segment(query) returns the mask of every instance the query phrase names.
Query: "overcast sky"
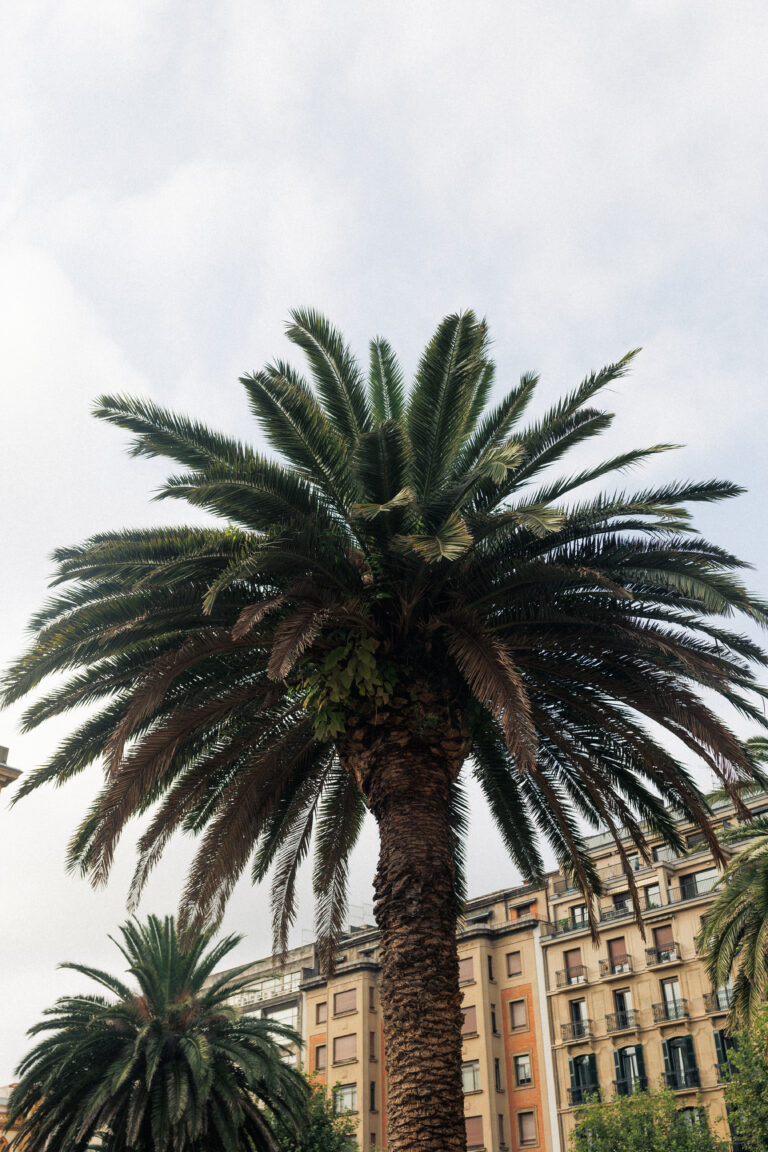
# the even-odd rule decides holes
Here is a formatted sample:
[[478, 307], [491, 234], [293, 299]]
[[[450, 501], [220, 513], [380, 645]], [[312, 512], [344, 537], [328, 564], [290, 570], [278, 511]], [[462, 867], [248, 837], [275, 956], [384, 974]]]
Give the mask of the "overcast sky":
[[[763, 0], [603, 0], [466, 0], [359, 2], [292, 0], [26, 0], [0, 16], [0, 520], [0, 663], [18, 655], [29, 615], [45, 597], [51, 550], [106, 528], [178, 520], [181, 509], [149, 503], [163, 466], [126, 457], [124, 436], [88, 415], [93, 397], [105, 390], [148, 394], [246, 438], [256, 438], [236, 377], [289, 350], [282, 329], [290, 306], [314, 305], [330, 315], [364, 356], [369, 336], [386, 334], [410, 367], [442, 314], [469, 305], [491, 321], [501, 387], [529, 368], [541, 371], [546, 401], [634, 345], [645, 349], [632, 374], [610, 397], [618, 416], [605, 450], [669, 440], [688, 445], [647, 475], [726, 476], [746, 484], [750, 494], [705, 516], [707, 531], [754, 562], [753, 586], [768, 594], [764, 504], [767, 336], [766, 146], [768, 10]], [[0, 802], [0, 1084], [8, 1081], [27, 1044], [23, 1034], [55, 996], [76, 986], [55, 964], [68, 958], [118, 968], [108, 937], [123, 917], [133, 850], [126, 841], [105, 891], [63, 873], [66, 841], [98, 783], [95, 774], [61, 790], [40, 792], [9, 812], [7, 791]], [[247, 935], [240, 957], [261, 956], [269, 949], [268, 896], [242, 884], [232, 900], [225, 927]], [[475, 895], [515, 879], [478, 806], [473, 823], [469, 886]], [[0, 741], [23, 772], [44, 761], [66, 724], [21, 736], [11, 711], [0, 715]], [[190, 847], [177, 843], [149, 890], [143, 909], [172, 912]], [[376, 837], [371, 832], [358, 854], [352, 881], [352, 903], [369, 903]], [[312, 901], [303, 899], [295, 941], [312, 930]]]

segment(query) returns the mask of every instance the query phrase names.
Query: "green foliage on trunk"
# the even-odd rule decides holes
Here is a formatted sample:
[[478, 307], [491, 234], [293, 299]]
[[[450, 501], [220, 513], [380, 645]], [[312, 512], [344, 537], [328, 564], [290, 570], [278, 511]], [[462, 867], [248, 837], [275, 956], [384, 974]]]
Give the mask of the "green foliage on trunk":
[[658, 1092], [641, 1092], [602, 1101], [595, 1098], [577, 1110], [577, 1123], [570, 1140], [570, 1152], [726, 1152], [729, 1145], [713, 1136], [709, 1127], [706, 1110], [700, 1106], [685, 1112], [677, 1107], [678, 1102], [672, 1092], [666, 1090]]
[[728, 1050], [728, 1078], [725, 1090], [730, 1122], [745, 1152], [766, 1152], [768, 1148], [768, 1008], [763, 1007], [749, 1027], [745, 1027], [734, 1036], [738, 1046]]

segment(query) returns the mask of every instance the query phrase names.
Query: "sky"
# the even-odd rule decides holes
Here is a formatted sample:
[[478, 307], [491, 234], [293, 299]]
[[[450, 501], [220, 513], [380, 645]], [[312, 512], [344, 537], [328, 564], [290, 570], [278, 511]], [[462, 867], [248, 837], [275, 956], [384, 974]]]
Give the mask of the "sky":
[[[259, 445], [237, 378], [277, 356], [295, 356], [282, 333], [290, 307], [313, 306], [328, 314], [364, 358], [369, 337], [385, 334], [410, 370], [442, 315], [471, 306], [491, 323], [500, 389], [531, 368], [542, 373], [541, 404], [576, 384], [587, 372], [641, 344], [644, 353], [609, 398], [617, 417], [603, 452], [663, 441], [685, 445], [672, 457], [657, 458], [638, 481], [719, 475], [742, 482], [748, 494], [699, 518], [708, 533], [755, 564], [751, 586], [768, 595], [768, 544], [764, 526], [768, 269], [768, 69], [768, 7], [760, 0], [582, 0], [387, 1], [282, 0], [29, 0], [3, 8], [0, 27], [0, 666], [24, 648], [26, 621], [47, 595], [51, 550], [105, 529], [194, 519], [151, 500], [165, 467], [127, 457], [125, 436], [89, 415], [94, 398], [104, 391], [146, 395]], [[0, 797], [0, 1084], [9, 1081], [28, 1044], [24, 1034], [56, 996], [81, 987], [55, 965], [67, 959], [120, 969], [110, 935], [124, 918], [133, 839], [125, 837], [108, 887], [97, 891], [63, 869], [67, 841], [99, 783], [96, 771], [59, 790], [40, 791], [10, 810], [11, 788]], [[482, 807], [475, 805], [469, 853], [470, 894], [503, 887], [516, 879]], [[243, 882], [233, 896], [223, 927], [246, 936], [235, 957], [246, 961], [270, 951], [268, 894]], [[22, 735], [13, 709], [0, 714], [0, 741], [24, 773], [45, 761], [71, 719]], [[149, 888], [141, 911], [172, 912], [192, 848], [177, 841]], [[350, 897], [356, 915], [369, 915], [377, 836], [369, 827], [354, 860]], [[293, 942], [310, 939], [313, 910], [306, 879]]]

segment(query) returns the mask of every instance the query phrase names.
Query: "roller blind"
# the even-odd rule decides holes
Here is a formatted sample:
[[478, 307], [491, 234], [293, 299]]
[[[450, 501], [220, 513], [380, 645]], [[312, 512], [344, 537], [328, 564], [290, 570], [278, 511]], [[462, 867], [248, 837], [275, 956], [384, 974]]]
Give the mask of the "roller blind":
[[463, 1009], [463, 1016], [462, 1033], [463, 1035], [477, 1032], [477, 1011], [475, 1006], [470, 1006]]
[[356, 990], [355, 988], [336, 993], [334, 997], [334, 1013], [339, 1014], [356, 1010]]
[[483, 1125], [481, 1116], [475, 1116], [473, 1117], [465, 1117], [466, 1131], [466, 1140], [468, 1148], [475, 1147], [482, 1147], [484, 1142], [483, 1135]]
[[334, 1039], [333, 1044], [333, 1058], [335, 1063], [356, 1058], [357, 1054], [357, 1034], [348, 1034]]
[[469, 957], [461, 958], [459, 961], [459, 982], [470, 981], [474, 979], [474, 974], [473, 957]]

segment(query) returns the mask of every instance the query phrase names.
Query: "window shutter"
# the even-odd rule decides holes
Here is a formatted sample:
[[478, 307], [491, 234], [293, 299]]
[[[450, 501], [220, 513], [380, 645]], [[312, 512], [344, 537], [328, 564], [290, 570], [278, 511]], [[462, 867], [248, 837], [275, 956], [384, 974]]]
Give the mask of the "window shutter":
[[686, 1064], [689, 1070], [697, 1070], [693, 1038], [690, 1034], [684, 1037], [684, 1047]]
[[673, 934], [673, 930], [671, 925], [666, 925], [661, 927], [654, 929], [654, 940], [656, 948], [666, 948], [674, 943]]
[[625, 937], [620, 937], [608, 941], [609, 958], [614, 962], [618, 959], [624, 957], [626, 954]]
[[461, 958], [459, 961], [459, 981], [462, 982], [474, 980], [473, 961], [473, 957], [469, 957]]
[[568, 970], [582, 966], [582, 961], [581, 948], [576, 948], [565, 951], [564, 955], [565, 967]]
[[722, 1032], [718, 1030], [714, 1030], [714, 1035], [717, 1063], [721, 1064], [725, 1062], [726, 1058], [725, 1044], [724, 1044]]
[[350, 1059], [356, 1058], [357, 1054], [357, 1035], [353, 1033], [335, 1038], [333, 1042], [333, 1055], [334, 1063]]
[[596, 1054], [589, 1054], [587, 1059], [588, 1081], [590, 1088], [597, 1088], [598, 1082], [596, 1058]]
[[668, 1045], [666, 1041], [662, 1040], [662, 1050], [665, 1072], [670, 1075], [672, 1071], [672, 1067], [669, 1054]]
[[569, 1071], [571, 1084], [571, 1088], [575, 1090], [578, 1086], [574, 1061], [571, 1057], [568, 1062], [569, 1064]]
[[482, 1147], [484, 1142], [483, 1137], [483, 1124], [481, 1116], [465, 1117], [466, 1131], [466, 1140], [468, 1148], [477, 1147]]
[[614, 1050], [613, 1054], [614, 1058], [616, 1080], [619, 1081], [623, 1079], [622, 1058], [621, 1054], [623, 1050]]
[[463, 1009], [463, 1014], [462, 1035], [464, 1035], [477, 1032], [477, 1013], [475, 1005]]
[[356, 1010], [356, 989], [351, 989], [336, 993], [334, 997], [334, 1014], [340, 1014]]
[[645, 1068], [643, 1050], [641, 1045], [636, 1045], [635, 1050], [637, 1063], [637, 1067], [639, 1076], [644, 1077], [645, 1075]]

